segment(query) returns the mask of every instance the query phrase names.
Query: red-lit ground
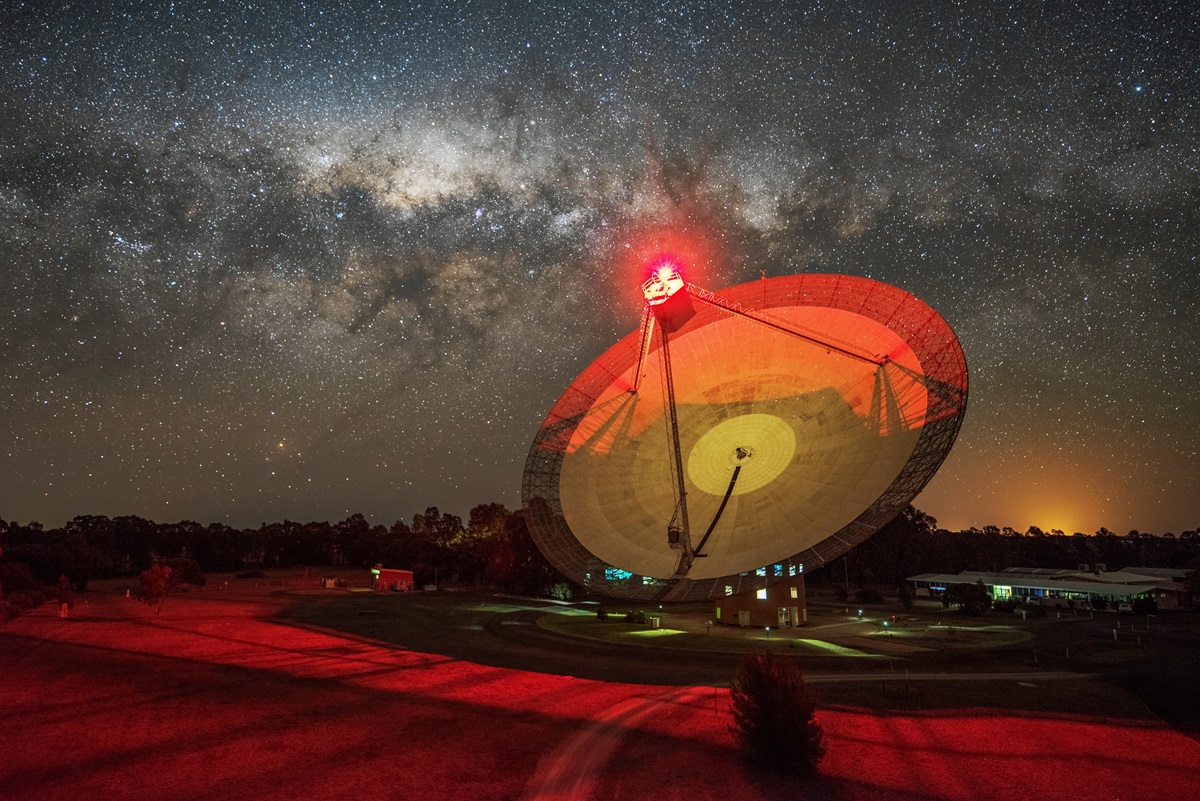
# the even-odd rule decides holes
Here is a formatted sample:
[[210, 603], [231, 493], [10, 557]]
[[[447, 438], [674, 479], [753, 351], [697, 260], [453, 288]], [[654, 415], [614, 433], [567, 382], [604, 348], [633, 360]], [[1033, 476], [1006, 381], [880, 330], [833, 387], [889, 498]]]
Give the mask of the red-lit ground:
[[732, 749], [725, 690], [608, 683], [492, 667], [274, 623], [267, 618], [288, 598], [212, 589], [170, 599], [157, 620], [146, 607], [123, 597], [94, 598], [63, 622], [45, 608], [0, 630], [0, 676], [5, 697], [0, 713], [0, 797], [9, 801], [40, 799], [281, 799], [314, 798], [397, 799], [796, 799], [1009, 799], [1016, 796], [1105, 799], [1189, 799], [1200, 784], [1200, 745], [1155, 721], [990, 713], [986, 710], [897, 715], [841, 708], [820, 711], [829, 746], [819, 781], [808, 786], [745, 768]]

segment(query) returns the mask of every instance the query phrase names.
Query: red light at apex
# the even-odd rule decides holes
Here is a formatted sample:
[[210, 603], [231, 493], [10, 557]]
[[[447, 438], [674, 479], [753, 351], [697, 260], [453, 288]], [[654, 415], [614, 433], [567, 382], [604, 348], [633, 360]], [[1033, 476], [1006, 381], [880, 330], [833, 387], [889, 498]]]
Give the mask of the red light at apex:
[[664, 257], [656, 262], [651, 269], [651, 277], [642, 284], [642, 290], [647, 304], [653, 306], [660, 305], [677, 292], [684, 287], [685, 283], [681, 275], [678, 262], [668, 257]]

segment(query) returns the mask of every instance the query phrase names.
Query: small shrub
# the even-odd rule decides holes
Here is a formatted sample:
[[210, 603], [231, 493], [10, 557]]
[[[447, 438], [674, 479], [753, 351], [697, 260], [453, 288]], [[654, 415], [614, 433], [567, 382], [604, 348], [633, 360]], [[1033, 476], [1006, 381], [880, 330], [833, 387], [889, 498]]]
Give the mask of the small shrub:
[[266, 577], [263, 571], [255, 569], [256, 570], [249, 570], [236, 574], [236, 578], [241, 579], [261, 579]]
[[58, 602], [68, 604], [68, 607], [73, 607], [75, 590], [69, 578], [64, 574], [61, 575], [57, 586], [53, 588], [47, 588], [46, 593], [48, 597], [57, 600]]
[[186, 585], [197, 587], [202, 587], [206, 586], [207, 579], [201, 567], [195, 560], [184, 557], [159, 560], [161, 564], [171, 569], [172, 581], [175, 587]]
[[1027, 618], [1044, 618], [1047, 613], [1046, 607], [1045, 607], [1040, 604], [1027, 604], [1023, 607]]
[[28, 593], [13, 593], [9, 598], [9, 603], [21, 612], [28, 612], [35, 608], [35, 605]]
[[8, 601], [0, 601], [0, 623], [7, 623], [19, 617], [21, 613], [21, 609], [14, 604]]
[[991, 607], [991, 599], [981, 581], [971, 584], [952, 584], [946, 589], [945, 598], [948, 602], [958, 605], [958, 613], [971, 616], [980, 616]]
[[1134, 614], [1143, 615], [1156, 613], [1157, 609], [1157, 602], [1152, 598], [1137, 597], [1132, 602], [1132, 610]]
[[883, 603], [883, 597], [877, 589], [863, 587], [856, 591], [855, 597], [857, 602], [864, 604], [879, 604]]
[[599, 622], [607, 622], [609, 614], [607, 609], [599, 608], [596, 612], [596, 617]]
[[1107, 603], [1106, 599], [1102, 598], [1096, 598], [1091, 601], [1092, 608], [1097, 611], [1103, 611], [1107, 607]]
[[792, 660], [766, 653], [748, 656], [742, 660], [731, 691], [734, 735], [747, 759], [783, 773], [805, 776], [814, 774], [826, 750], [822, 729], [814, 720], [815, 698], [805, 683], [802, 675]]
[[1013, 612], [1019, 605], [1017, 600], [1012, 598], [993, 601], [992, 606], [993, 610], [1000, 612]]
[[38, 589], [41, 585], [39, 581], [33, 576], [27, 564], [14, 562], [0, 562], [0, 588], [8, 594]]

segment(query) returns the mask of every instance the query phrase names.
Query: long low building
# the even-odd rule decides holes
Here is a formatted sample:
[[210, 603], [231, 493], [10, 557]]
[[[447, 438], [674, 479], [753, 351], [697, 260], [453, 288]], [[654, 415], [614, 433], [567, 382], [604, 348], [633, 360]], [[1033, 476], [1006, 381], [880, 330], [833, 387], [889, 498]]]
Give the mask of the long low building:
[[951, 585], [982, 583], [993, 600], [1017, 599], [1049, 606], [1092, 608], [1098, 606], [1120, 609], [1139, 598], [1153, 599], [1159, 609], [1176, 609], [1191, 605], [1191, 601], [1182, 582], [1187, 571], [1158, 568], [1130, 568], [1109, 572], [1100, 564], [1093, 570], [1082, 564], [1079, 570], [1067, 570], [1024, 568], [1009, 568], [1001, 572], [966, 571], [958, 574], [922, 574], [908, 578], [917, 596], [940, 598]]

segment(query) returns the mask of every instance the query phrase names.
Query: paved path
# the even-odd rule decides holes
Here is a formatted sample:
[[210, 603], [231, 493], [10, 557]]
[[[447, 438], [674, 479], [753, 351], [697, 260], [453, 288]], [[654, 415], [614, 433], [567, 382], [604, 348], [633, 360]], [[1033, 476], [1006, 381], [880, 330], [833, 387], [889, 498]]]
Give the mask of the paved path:
[[699, 697], [702, 692], [693, 688], [673, 688], [664, 692], [623, 702], [595, 716], [540, 761], [527, 786], [523, 801], [587, 801], [592, 798], [607, 764], [620, 745], [624, 736], [642, 720], [658, 711], [662, 706], [683, 702], [691, 696]]

